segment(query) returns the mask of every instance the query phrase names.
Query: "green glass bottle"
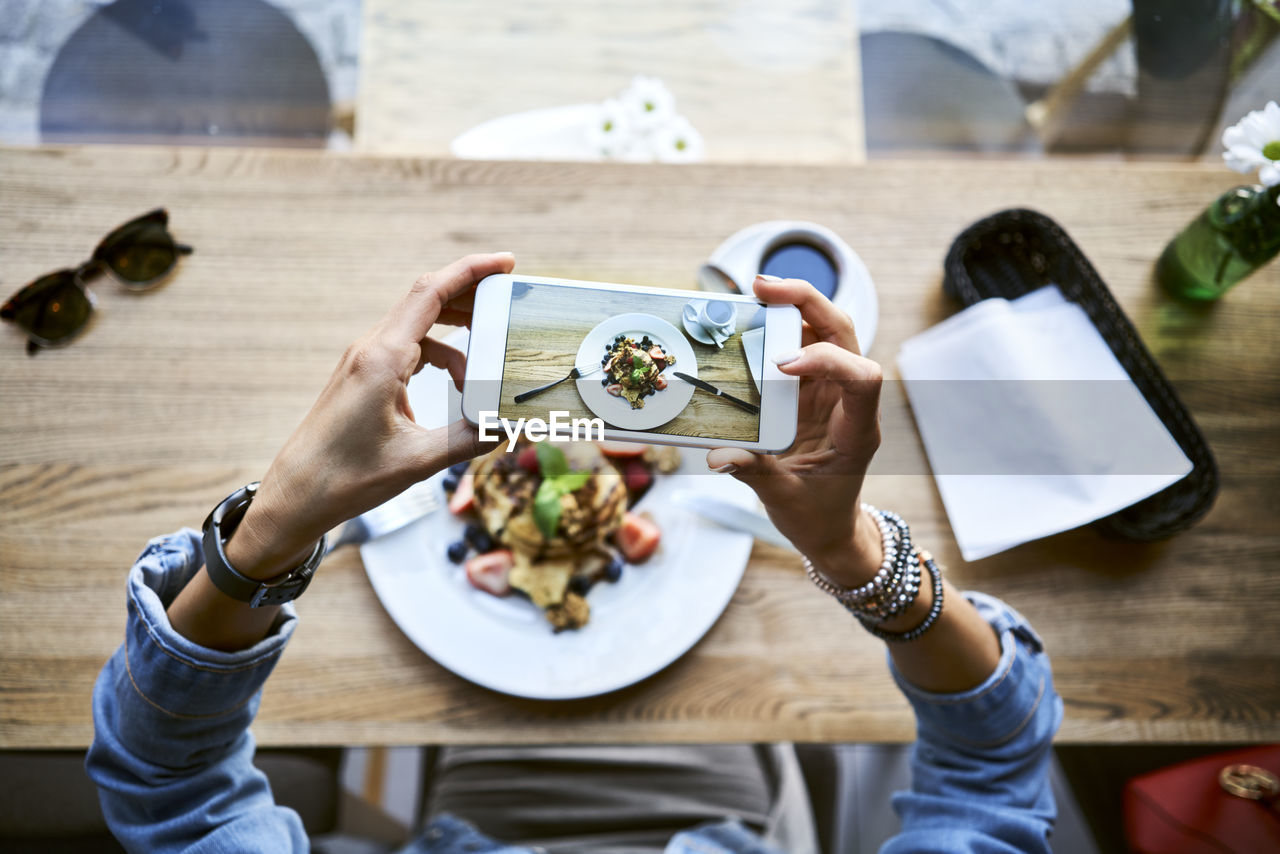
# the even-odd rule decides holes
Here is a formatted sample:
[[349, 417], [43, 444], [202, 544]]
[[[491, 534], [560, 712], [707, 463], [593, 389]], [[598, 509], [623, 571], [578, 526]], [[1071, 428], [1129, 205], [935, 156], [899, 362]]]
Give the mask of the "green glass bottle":
[[1193, 300], [1208, 301], [1220, 298], [1226, 291], [1264, 265], [1280, 251], [1280, 185], [1275, 187], [1251, 186], [1237, 187], [1221, 195], [1168, 244], [1157, 264], [1157, 277], [1163, 287], [1173, 294]]

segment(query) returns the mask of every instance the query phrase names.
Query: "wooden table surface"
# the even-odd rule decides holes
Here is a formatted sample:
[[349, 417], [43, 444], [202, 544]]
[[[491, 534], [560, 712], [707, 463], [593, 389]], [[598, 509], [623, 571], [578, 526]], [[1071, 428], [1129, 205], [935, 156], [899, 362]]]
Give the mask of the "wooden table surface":
[[[0, 273], [7, 293], [45, 271], [81, 261], [109, 227], [158, 204], [170, 207], [175, 235], [197, 248], [165, 288], [137, 296], [100, 282], [97, 322], [74, 346], [28, 358], [17, 330], [0, 332], [0, 747], [82, 747], [91, 740], [90, 687], [102, 663], [122, 639], [125, 571], [150, 536], [199, 523], [217, 499], [259, 475], [308, 407], [347, 342], [373, 322], [418, 274], [472, 250], [513, 250], [525, 273], [666, 286], [692, 286], [696, 267], [725, 236], [752, 222], [775, 218], [813, 219], [831, 227], [859, 250], [878, 286], [882, 316], [872, 355], [891, 367], [900, 341], [955, 311], [940, 290], [940, 262], [951, 239], [971, 221], [1002, 206], [1031, 205], [1055, 216], [1082, 245], [1192, 407], [1218, 455], [1224, 487], [1213, 512], [1190, 533], [1150, 546], [1104, 541], [1085, 529], [967, 565], [960, 560], [900, 388], [891, 381], [884, 390], [885, 461], [867, 481], [867, 498], [902, 513], [959, 585], [1002, 595], [1031, 619], [1047, 642], [1066, 709], [1061, 741], [1280, 741], [1280, 572], [1280, 267], [1272, 265], [1213, 306], [1194, 309], [1158, 293], [1149, 272], [1166, 239], [1235, 178], [1217, 166], [1074, 162], [887, 162], [849, 168], [636, 167], [439, 161], [242, 150], [92, 149], [0, 150]], [[354, 549], [335, 553], [299, 606], [302, 623], [266, 690], [255, 730], [261, 744], [572, 741], [595, 742], [762, 740], [900, 741], [913, 738], [912, 715], [886, 674], [883, 649], [805, 581], [792, 554], [761, 544], [724, 616], [692, 653], [639, 685], [602, 698], [553, 704], [511, 699], [475, 687], [435, 665], [401, 634], [377, 603]]]
[[857, 32], [847, 0], [809, 0], [799, 6], [760, 0], [645, 0], [526, 0], [518, 6], [493, 0], [363, 0], [359, 82], [355, 121], [355, 145], [358, 151], [447, 157], [452, 139], [481, 122], [526, 110], [598, 102], [617, 95], [636, 75], [659, 76], [675, 95], [677, 109], [704, 135], [707, 162], [850, 163], [862, 161], [865, 151]]

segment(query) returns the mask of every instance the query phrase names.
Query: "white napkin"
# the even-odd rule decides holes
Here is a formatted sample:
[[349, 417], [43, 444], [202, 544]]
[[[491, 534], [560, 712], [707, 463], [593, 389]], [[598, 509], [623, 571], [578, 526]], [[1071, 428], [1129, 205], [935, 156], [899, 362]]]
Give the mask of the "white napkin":
[[977, 560], [1031, 540], [1077, 527], [1122, 509], [1176, 482], [1194, 468], [1080, 307], [1066, 300], [1056, 286], [1045, 287], [1015, 300], [986, 299], [903, 343], [897, 362], [955, 536], [965, 560]]

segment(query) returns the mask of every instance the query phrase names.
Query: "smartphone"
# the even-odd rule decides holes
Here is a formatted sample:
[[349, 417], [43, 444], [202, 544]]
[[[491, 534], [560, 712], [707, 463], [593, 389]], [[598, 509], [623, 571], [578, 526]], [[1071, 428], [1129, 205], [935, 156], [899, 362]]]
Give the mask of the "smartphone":
[[489, 439], [598, 439], [647, 442], [696, 447], [736, 447], [769, 453], [782, 452], [794, 442], [797, 426], [798, 380], [778, 371], [772, 355], [800, 347], [801, 319], [795, 306], [766, 306], [753, 297], [508, 274], [485, 277], [476, 290], [462, 402], [463, 416]]

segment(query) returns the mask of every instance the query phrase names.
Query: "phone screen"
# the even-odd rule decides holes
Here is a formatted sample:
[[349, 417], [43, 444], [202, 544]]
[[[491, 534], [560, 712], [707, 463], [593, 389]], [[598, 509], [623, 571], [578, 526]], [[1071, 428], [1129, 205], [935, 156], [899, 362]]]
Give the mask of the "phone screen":
[[[513, 281], [497, 415], [508, 420], [558, 417], [562, 423], [583, 419], [615, 429], [751, 442], [759, 441], [766, 308], [758, 302], [719, 299], [708, 293], [673, 290], [669, 296], [517, 281]], [[576, 368], [579, 375], [545, 391], [531, 394], [535, 389], [568, 376]]]

